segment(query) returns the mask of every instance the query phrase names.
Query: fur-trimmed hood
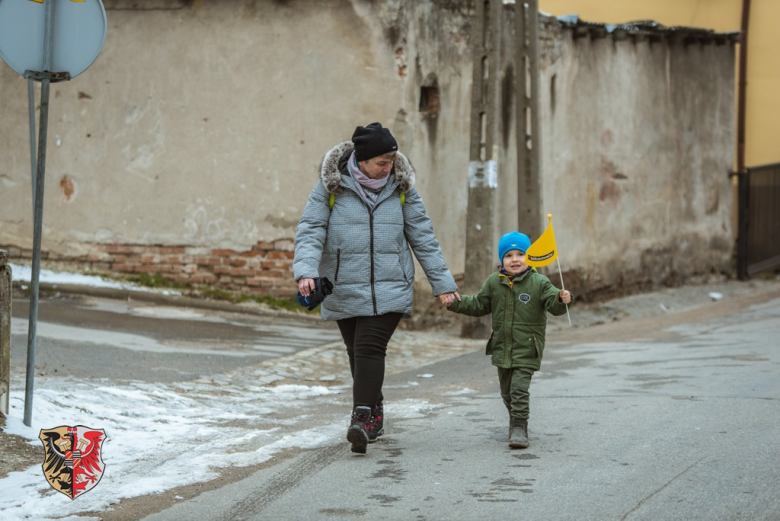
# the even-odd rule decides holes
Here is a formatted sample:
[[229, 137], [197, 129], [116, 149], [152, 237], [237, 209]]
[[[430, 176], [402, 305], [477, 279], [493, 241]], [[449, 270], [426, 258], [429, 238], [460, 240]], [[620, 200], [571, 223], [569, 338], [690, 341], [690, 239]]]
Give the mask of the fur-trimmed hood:
[[[346, 160], [354, 148], [352, 141], [345, 141], [335, 146], [325, 154], [319, 168], [319, 172], [322, 183], [328, 193], [333, 193], [339, 191], [341, 183], [341, 178], [342, 174], [340, 169], [342, 162]], [[401, 152], [396, 152], [393, 171], [391, 172], [395, 177], [399, 184], [399, 189], [402, 193], [406, 193], [414, 187], [415, 181], [415, 172], [409, 160]]]

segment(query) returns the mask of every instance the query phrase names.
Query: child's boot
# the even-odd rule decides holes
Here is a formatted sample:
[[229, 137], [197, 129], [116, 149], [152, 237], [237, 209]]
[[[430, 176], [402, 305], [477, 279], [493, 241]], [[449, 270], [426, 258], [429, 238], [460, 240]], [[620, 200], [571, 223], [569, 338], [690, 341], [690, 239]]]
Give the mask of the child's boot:
[[509, 444], [510, 448], [527, 448], [529, 445], [527, 425], [527, 420], [510, 420], [510, 427]]
[[384, 434], [383, 419], [384, 421], [383, 412], [383, 404], [379, 403], [372, 411], [372, 423], [371, 421], [372, 428], [369, 432], [369, 443], [374, 443], [378, 437]]
[[351, 451], [355, 453], [365, 454], [370, 438], [369, 434], [372, 430], [372, 426], [371, 407], [365, 406], [355, 406], [352, 412], [350, 426], [347, 433], [347, 440], [352, 444]]

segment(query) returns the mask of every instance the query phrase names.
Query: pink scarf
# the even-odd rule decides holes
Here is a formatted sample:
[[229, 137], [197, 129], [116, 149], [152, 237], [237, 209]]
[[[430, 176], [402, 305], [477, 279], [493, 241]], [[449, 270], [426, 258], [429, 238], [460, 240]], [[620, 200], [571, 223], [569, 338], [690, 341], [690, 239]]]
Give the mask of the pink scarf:
[[353, 151], [347, 163], [349, 173], [357, 183], [356, 184], [358, 193], [363, 201], [372, 209], [374, 208], [380, 191], [387, 183], [389, 175], [381, 179], [372, 179], [366, 176], [359, 168]]

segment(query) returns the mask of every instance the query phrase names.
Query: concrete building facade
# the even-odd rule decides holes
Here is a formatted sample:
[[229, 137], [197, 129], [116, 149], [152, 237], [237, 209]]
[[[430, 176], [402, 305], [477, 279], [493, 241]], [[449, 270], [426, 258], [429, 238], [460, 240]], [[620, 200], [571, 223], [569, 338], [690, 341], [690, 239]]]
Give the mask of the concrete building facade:
[[[452, 272], [463, 275], [468, 178], [473, 1], [239, 0], [208, 2], [181, 0], [105, 0], [109, 31], [102, 54], [83, 76], [52, 87], [43, 236], [44, 257], [100, 272], [160, 273], [176, 282], [215, 285], [239, 291], [288, 295], [295, 292], [290, 269], [296, 223], [317, 179], [317, 165], [328, 147], [350, 137], [356, 125], [379, 121], [390, 127], [417, 170], [417, 183]], [[665, 33], [652, 38], [575, 37], [575, 26], [544, 17], [541, 23], [542, 209], [553, 214], [567, 289], [594, 296], [660, 284], [674, 284], [704, 273], [729, 271], [732, 245], [730, 186], [726, 173], [733, 162], [734, 42], [711, 39], [691, 44]], [[0, 244], [13, 259], [29, 257], [32, 232], [26, 82], [3, 64], [0, 76]], [[495, 234], [519, 228], [515, 142], [513, 29], [514, 5], [504, 5], [501, 128]]]
[[780, 61], [777, 57], [776, 29], [780, 16], [780, 2], [773, 0], [709, 0], [655, 0], [651, 2], [629, 2], [622, 0], [539, 0], [540, 9], [554, 15], [579, 14], [583, 19], [613, 24], [641, 20], [653, 20], [667, 26], [690, 27], [703, 27], [723, 32], [740, 31], [744, 8], [749, 4], [748, 29], [748, 45], [746, 101], [746, 123], [745, 161], [748, 167], [780, 162], [780, 149], [777, 145], [776, 136], [780, 135], [780, 118], [776, 118], [776, 112], [766, 108], [776, 106], [780, 101]]
[[663, 284], [676, 285], [696, 274], [729, 272], [734, 244], [731, 220], [731, 186], [728, 174], [733, 162], [734, 125], [733, 38], [654, 29], [646, 33], [606, 33], [600, 27], [563, 27], [554, 19], [547, 18], [546, 50], [541, 59], [543, 209], [563, 218], [555, 222], [556, 237], [565, 263], [570, 266], [569, 283], [594, 295], [621, 293]]

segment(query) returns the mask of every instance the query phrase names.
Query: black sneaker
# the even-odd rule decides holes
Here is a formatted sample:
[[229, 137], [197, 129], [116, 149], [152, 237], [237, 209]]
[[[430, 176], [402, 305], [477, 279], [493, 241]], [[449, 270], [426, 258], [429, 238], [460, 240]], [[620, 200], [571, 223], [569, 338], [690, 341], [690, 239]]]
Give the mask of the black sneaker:
[[372, 414], [371, 422], [372, 428], [369, 432], [369, 443], [374, 443], [378, 437], [384, 434], [383, 419], [383, 405], [379, 404], [373, 409]]
[[360, 454], [365, 454], [370, 440], [370, 433], [373, 427], [372, 423], [371, 408], [367, 406], [356, 406], [352, 413], [350, 426], [347, 433], [347, 440], [352, 444], [351, 451]]

